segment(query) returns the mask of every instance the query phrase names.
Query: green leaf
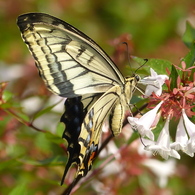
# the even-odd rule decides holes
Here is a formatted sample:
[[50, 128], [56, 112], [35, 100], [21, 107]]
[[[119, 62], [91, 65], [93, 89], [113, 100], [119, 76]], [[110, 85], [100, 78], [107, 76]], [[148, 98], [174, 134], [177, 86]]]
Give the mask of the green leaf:
[[174, 65], [172, 65], [172, 68], [170, 76], [171, 80], [171, 82], [170, 86], [171, 90], [174, 90], [172, 89], [177, 88], [177, 83], [178, 73]]
[[65, 129], [65, 125], [61, 122], [60, 121], [57, 125], [56, 130], [56, 135], [60, 137], [62, 140], [62, 136]]
[[[58, 104], [60, 103], [58, 102], [40, 111], [35, 114], [33, 120], [34, 120], [41, 116], [41, 115], [45, 115], [44, 114], [49, 112]], [[61, 102], [61, 101], [60, 100], [60, 102]]]
[[195, 30], [188, 21], [187, 23], [186, 21], [186, 30], [182, 38], [183, 41], [185, 45], [189, 48], [190, 48], [194, 45], [195, 39]]
[[38, 161], [33, 160], [29, 159], [20, 159], [20, 162], [31, 165], [38, 166], [43, 166], [48, 165], [52, 166], [61, 165], [65, 163], [66, 163], [67, 159], [67, 155], [58, 155], [56, 156], [42, 160]]
[[2, 109], [8, 109], [13, 107], [12, 103], [10, 102], [2, 103], [1, 101], [0, 106]]
[[3, 93], [3, 100], [6, 102], [12, 99], [13, 98], [13, 94], [9, 91], [5, 90]]
[[137, 57], [133, 57], [133, 60], [140, 64], [141, 65], [145, 64], [144, 63], [146, 64], [141, 68], [147, 70], [148, 74], [150, 72], [150, 68], [151, 68], [157, 72], [159, 74], [167, 74], [166, 69], [167, 68], [171, 69], [172, 63], [169, 61], [168, 60], [156, 59], [151, 58], [150, 60], [149, 58], [147, 62], [144, 61], [146, 60], [145, 59]]
[[36, 147], [40, 149], [41, 151], [48, 152], [50, 153], [51, 151], [54, 152], [57, 146], [58, 150], [60, 148], [59, 145], [63, 143], [65, 143], [64, 138], [63, 140], [61, 136], [58, 136], [49, 132], [44, 132], [46, 133], [41, 133], [37, 134], [35, 141], [35, 143]]
[[51, 165], [53, 166], [56, 165], [54, 166], [59, 165], [65, 165], [63, 164], [67, 162], [67, 157], [69, 156], [65, 155], [57, 155], [57, 156], [42, 160], [41, 162], [40, 160], [41, 165]]
[[46, 136], [47, 133], [41, 133], [37, 134], [35, 141], [35, 143], [36, 147], [37, 147], [43, 151], [45, 152], [49, 152], [51, 149], [52, 144], [48, 138]]
[[0, 107], [4, 109], [6, 109], [10, 108], [14, 106], [13, 98], [13, 94], [9, 91], [5, 90], [4, 89], [2, 97], [3, 101], [0, 102]]
[[15, 110], [11, 111], [7, 109], [8, 110], [4, 110], [15, 118], [22, 123], [24, 123], [26, 126], [26, 122], [29, 122], [30, 120], [28, 116], [24, 113], [20, 112], [21, 111]]
[[17, 185], [9, 194], [10, 195], [27, 195], [28, 194], [27, 191], [26, 184], [19, 184], [21, 185]]
[[20, 117], [19, 118], [23, 119], [23, 121], [28, 122], [30, 121], [29, 116], [26, 114], [21, 112], [16, 114]]
[[195, 44], [192, 44], [191, 47], [191, 49], [188, 53], [184, 58], [183, 60], [186, 64], [186, 68], [188, 68], [194, 65], [195, 61]]
[[43, 135], [45, 135], [45, 139], [46, 137], [48, 141], [54, 143], [59, 144], [64, 143], [64, 139], [62, 138], [62, 134], [57, 135], [55, 134], [49, 133], [51, 132], [47, 132]]
[[10, 170], [10, 167], [13, 167], [11, 168], [15, 167], [19, 167], [20, 164], [17, 160], [17, 158], [12, 158], [14, 159], [4, 160], [6, 161], [1, 160], [0, 165], [0, 169], [1, 171], [6, 170]]

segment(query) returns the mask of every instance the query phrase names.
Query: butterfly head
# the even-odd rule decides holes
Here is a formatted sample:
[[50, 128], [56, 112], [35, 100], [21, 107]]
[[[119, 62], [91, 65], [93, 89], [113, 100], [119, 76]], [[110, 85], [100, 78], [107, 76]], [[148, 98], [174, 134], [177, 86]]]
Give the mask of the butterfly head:
[[138, 84], [141, 79], [141, 77], [137, 74], [133, 74], [132, 76], [126, 77], [125, 76], [126, 83], [129, 82], [134, 86], [137, 85], [137, 82]]
[[135, 81], [137, 81], [137, 84], [141, 79], [141, 78], [138, 74], [134, 74], [133, 76]]

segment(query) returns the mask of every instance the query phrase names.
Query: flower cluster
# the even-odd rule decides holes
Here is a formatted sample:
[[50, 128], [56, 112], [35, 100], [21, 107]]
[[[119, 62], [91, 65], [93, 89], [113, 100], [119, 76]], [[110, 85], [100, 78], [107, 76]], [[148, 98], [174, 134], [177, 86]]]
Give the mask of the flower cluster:
[[[151, 76], [145, 78], [141, 80], [141, 83], [147, 85], [144, 97], [147, 97], [149, 100], [148, 107], [151, 109], [140, 118], [132, 117], [128, 117], [128, 121], [133, 129], [138, 131], [140, 135], [145, 146], [145, 149], [154, 153], [159, 153], [164, 159], [168, 159], [169, 155], [180, 160], [180, 154], [177, 152], [180, 150], [193, 158], [195, 151], [195, 124], [191, 120], [195, 114], [193, 110], [195, 99], [195, 75], [192, 75], [191, 71], [194, 67], [187, 69], [186, 68], [185, 62], [182, 62], [182, 68], [175, 66], [177, 70], [181, 71], [181, 76], [178, 75], [176, 84], [175, 86], [171, 85], [172, 79], [165, 75], [159, 75], [151, 68]], [[154, 134], [152, 130], [158, 125], [159, 121], [164, 121], [164, 125], [156, 141]], [[171, 119], [176, 124], [176, 132], [172, 133], [174, 130], [169, 128]], [[162, 90], [162, 86], [165, 82], [166, 86], [166, 90]], [[175, 138], [171, 138], [170, 131], [171, 131], [171, 135], [175, 134]]]

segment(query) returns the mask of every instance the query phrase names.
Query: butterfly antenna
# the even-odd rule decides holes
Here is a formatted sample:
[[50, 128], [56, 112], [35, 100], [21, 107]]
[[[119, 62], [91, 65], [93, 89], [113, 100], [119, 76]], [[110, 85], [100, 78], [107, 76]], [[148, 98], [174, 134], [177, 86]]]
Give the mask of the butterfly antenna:
[[[122, 44], [125, 44], [127, 49], [127, 56], [129, 64], [130, 64], [130, 51], [129, 46], [127, 42], [122, 42]], [[148, 59], [143, 59], [144, 61], [144, 63], [139, 67], [135, 70], [134, 74], [145, 65], [148, 61]], [[132, 70], [131, 69], [131, 71], [132, 71]]]
[[148, 59], [143, 59], [144, 61], [144, 63], [139, 67], [135, 70], [135, 73], [141, 68], [148, 62]]
[[[130, 51], [129, 46], [127, 42], [122, 42], [122, 44], [124, 44], [126, 46], [127, 50], [127, 56], [128, 62], [130, 65]], [[131, 71], [132, 73], [132, 70]]]

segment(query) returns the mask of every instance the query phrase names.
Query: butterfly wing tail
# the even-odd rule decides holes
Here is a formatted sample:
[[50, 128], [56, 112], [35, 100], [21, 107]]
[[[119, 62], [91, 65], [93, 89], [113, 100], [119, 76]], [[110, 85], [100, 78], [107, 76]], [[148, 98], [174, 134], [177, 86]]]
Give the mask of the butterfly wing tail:
[[80, 162], [79, 156], [80, 152], [80, 145], [78, 142], [78, 138], [80, 134], [81, 130], [81, 125], [87, 112], [93, 104], [99, 97], [99, 94], [95, 95], [88, 94], [88, 95], [81, 96], [73, 98], [70, 98], [66, 99], [65, 104], [65, 111], [62, 116], [60, 121], [64, 123], [65, 125], [65, 129], [62, 137], [65, 138], [68, 143], [67, 151], [69, 156], [61, 182], [61, 185], [63, 185], [65, 177], [69, 169], [74, 163], [78, 165]]

